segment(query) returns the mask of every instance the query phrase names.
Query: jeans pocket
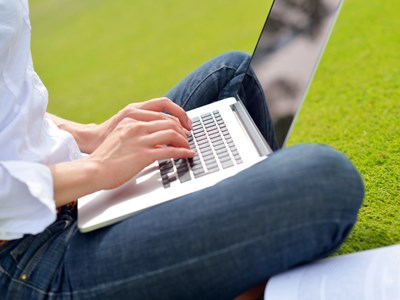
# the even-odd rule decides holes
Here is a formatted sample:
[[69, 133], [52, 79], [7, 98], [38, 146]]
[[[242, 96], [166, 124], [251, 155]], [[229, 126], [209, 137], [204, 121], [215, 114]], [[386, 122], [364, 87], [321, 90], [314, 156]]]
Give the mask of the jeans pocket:
[[14, 270], [9, 274], [13, 274], [13, 277], [25, 281], [28, 279], [39, 263], [43, 258], [43, 257], [55, 238], [70, 224], [70, 220], [64, 217], [59, 219], [51, 225], [44, 231], [37, 235], [29, 235], [20, 240], [20, 241], [10, 252], [10, 257], [13, 262], [13, 266], [9, 266]]

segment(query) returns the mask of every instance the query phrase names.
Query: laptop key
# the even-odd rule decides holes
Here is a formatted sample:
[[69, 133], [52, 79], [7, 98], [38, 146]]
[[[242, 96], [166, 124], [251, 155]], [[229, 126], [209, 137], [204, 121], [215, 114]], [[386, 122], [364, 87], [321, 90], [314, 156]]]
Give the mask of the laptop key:
[[204, 153], [212, 150], [211, 147], [210, 143], [205, 143], [201, 145], [199, 145], [200, 152], [203, 154]]
[[213, 118], [209, 118], [207, 119], [203, 119], [204, 126], [205, 125], [212, 124], [216, 123], [215, 122]]
[[215, 147], [222, 145], [224, 145], [224, 141], [221, 139], [217, 140], [212, 140], [212, 145]]
[[184, 172], [179, 172], [178, 170], [178, 177], [180, 182], [183, 183], [191, 180], [191, 177], [189, 172], [188, 170]]
[[173, 172], [174, 170], [173, 166], [172, 168], [160, 170], [160, 174], [163, 176], [164, 175], [166, 175]]
[[235, 154], [237, 155], [234, 155], [235, 160], [237, 160], [241, 159], [241, 156], [239, 154]]
[[194, 173], [198, 171], [200, 171], [204, 169], [202, 165], [200, 164], [198, 165], [194, 165], [196, 166], [191, 167], [191, 169]]
[[211, 160], [215, 160], [215, 157], [213, 153], [212, 152], [210, 153], [205, 156], [203, 156], [204, 161], [206, 162]]
[[207, 132], [210, 136], [211, 135], [214, 133], [219, 132], [219, 130], [217, 126], [215, 126], [207, 130]]
[[215, 162], [207, 164], [206, 162], [206, 166], [208, 171], [209, 171], [216, 168], [217, 169], [219, 169], [218, 164], [216, 162], [215, 160]]
[[160, 170], [172, 168], [170, 167], [173, 167], [173, 165], [172, 161], [167, 161], [169, 162], [159, 164], [159, 166]]
[[212, 117], [211, 113], [208, 113], [201, 115], [202, 120], [203, 118], [207, 118]]
[[200, 122], [199, 124], [192, 125], [192, 131], [195, 133], [197, 133], [204, 130], [203, 126]]
[[220, 135], [216, 136], [209, 139], [213, 142], [222, 141], [223, 139], [224, 138]]
[[239, 153], [237, 149], [233, 150], [232, 151], [232, 155], [234, 155], [232, 156], [239, 155]]
[[205, 173], [206, 175], [209, 174], [214, 173], [218, 171], [219, 171], [219, 167], [218, 166], [213, 168], [208, 169], [207, 173]]
[[187, 165], [181, 164], [177, 166], [176, 167], [177, 173], [183, 173], [188, 171], [189, 169]]
[[214, 133], [209, 135], [210, 139], [217, 138], [221, 136], [222, 135], [218, 132], [216, 132]]
[[219, 155], [223, 153], [226, 153], [227, 151], [227, 149], [225, 148], [220, 148], [222, 149], [217, 149], [216, 151], [217, 155]]
[[195, 170], [193, 170], [193, 174], [195, 178], [201, 177], [202, 176], [206, 174], [206, 173], [202, 167], [201, 169]]
[[229, 161], [225, 161], [221, 163], [223, 169], [225, 169], [233, 166], [234, 165], [231, 159], [227, 160]]
[[201, 141], [202, 141], [206, 140], [208, 143], [207, 135], [203, 134], [205, 135], [199, 136], [197, 137], [196, 135], [196, 140], [199, 145], [200, 140]]
[[212, 158], [212, 159], [205, 161], [205, 164], [207, 168], [208, 169], [215, 165], [217, 165], [217, 162], [215, 158]]
[[218, 150], [224, 149], [226, 152], [227, 149], [225, 145], [226, 144], [218, 144], [220, 145], [216, 145], [214, 148], [218, 154]]
[[199, 122], [200, 120], [200, 118], [199, 117], [195, 117], [191, 119], [192, 121], [192, 123]]
[[208, 155], [209, 153], [213, 153], [211, 147], [209, 146], [201, 148], [200, 149], [201, 154], [203, 157]]
[[205, 128], [207, 132], [213, 131], [211, 130], [218, 128], [214, 125], [216, 124], [207, 124], [206, 123]]
[[219, 160], [221, 163], [232, 159], [230, 158], [229, 153], [225, 153], [227, 154], [220, 154], [222, 155], [218, 156]]
[[164, 187], [165, 188], [169, 188], [170, 186], [170, 182], [168, 176], [162, 176], [162, 183]]

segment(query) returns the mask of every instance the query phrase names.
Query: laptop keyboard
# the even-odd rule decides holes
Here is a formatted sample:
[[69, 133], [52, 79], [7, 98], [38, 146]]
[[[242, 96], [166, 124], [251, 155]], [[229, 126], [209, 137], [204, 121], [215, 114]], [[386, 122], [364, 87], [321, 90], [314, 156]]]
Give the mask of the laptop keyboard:
[[218, 171], [232, 167], [236, 164], [241, 164], [242, 160], [222, 117], [218, 110], [211, 112], [192, 119], [192, 134], [188, 138], [189, 145], [197, 154], [193, 158], [187, 159], [183, 158], [179, 159], [171, 159], [159, 161], [159, 168], [164, 188], [169, 188], [172, 182], [178, 180], [183, 183], [199, 177], [214, 173]]

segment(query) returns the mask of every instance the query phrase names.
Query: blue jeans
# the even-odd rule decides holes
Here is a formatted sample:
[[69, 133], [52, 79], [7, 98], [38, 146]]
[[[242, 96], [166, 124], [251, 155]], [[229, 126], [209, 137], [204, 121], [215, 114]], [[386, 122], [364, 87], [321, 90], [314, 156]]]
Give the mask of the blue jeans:
[[[42, 233], [35, 236], [29, 235], [19, 240], [11, 242], [0, 248], [0, 289], [3, 298], [10, 299], [229, 299], [276, 274], [294, 267], [329, 255], [341, 245], [354, 224], [364, 195], [363, 183], [357, 171], [344, 155], [326, 146], [320, 145], [300, 145], [276, 152], [267, 159], [242, 172], [211, 187], [143, 211], [119, 223], [85, 234], [80, 233], [76, 226], [76, 214], [65, 208], [56, 221]], [[179, 96], [182, 88], [172, 90], [168, 95], [188, 109], [207, 102], [208, 97]], [[209, 65], [214, 66], [222, 60], [236, 70], [238, 62], [249, 59], [243, 53], [231, 53], [218, 58]], [[227, 84], [195, 88], [210, 96], [213, 88], [219, 89]], [[257, 124], [269, 127], [268, 121], [259, 119]], [[182, 87], [190, 91], [193, 86], [185, 83]], [[259, 102], [261, 115], [267, 110]], [[210, 69], [201, 69], [206, 78]], [[188, 78], [188, 82], [195, 82], [195, 78]], [[227, 95], [219, 93], [217, 98]]]

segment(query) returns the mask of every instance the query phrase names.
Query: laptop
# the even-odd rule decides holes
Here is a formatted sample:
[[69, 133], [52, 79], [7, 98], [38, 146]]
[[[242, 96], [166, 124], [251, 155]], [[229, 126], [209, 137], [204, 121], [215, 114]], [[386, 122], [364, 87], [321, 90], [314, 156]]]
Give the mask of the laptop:
[[[171, 159], [153, 163], [124, 185], [112, 190], [103, 190], [78, 199], [78, 227], [81, 232], [88, 232], [120, 221], [143, 210], [211, 186], [265, 159], [273, 152], [270, 146], [260, 133], [241, 100], [239, 96], [219, 101], [187, 112], [193, 123], [193, 129], [188, 139], [190, 145], [198, 154], [192, 159]], [[280, 148], [285, 146], [295, 118], [298, 113], [340, 9], [343, 0], [275, 0], [272, 5], [252, 57], [249, 67], [253, 69], [263, 89]]]

